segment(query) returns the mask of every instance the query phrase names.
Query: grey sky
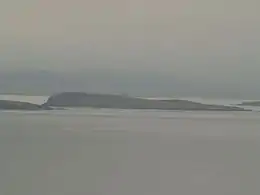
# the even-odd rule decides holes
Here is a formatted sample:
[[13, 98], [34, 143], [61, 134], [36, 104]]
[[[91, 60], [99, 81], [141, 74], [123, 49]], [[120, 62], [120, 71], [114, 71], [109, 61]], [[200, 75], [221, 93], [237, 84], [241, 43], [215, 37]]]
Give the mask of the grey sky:
[[197, 79], [202, 79], [223, 84], [226, 81], [230, 83], [243, 83], [246, 79], [251, 83], [258, 81], [258, 75], [260, 71], [260, 23], [259, 0], [253, 0], [153, 0], [72, 0], [0, 0], [0, 38], [1, 42], [0, 65], [0, 70], [7, 69], [33, 68], [40, 69], [56, 69], [60, 68], [64, 71], [79, 68], [107, 70], [107, 69], [139, 71], [164, 72], [170, 75], [181, 77], [185, 77], [188, 82]]

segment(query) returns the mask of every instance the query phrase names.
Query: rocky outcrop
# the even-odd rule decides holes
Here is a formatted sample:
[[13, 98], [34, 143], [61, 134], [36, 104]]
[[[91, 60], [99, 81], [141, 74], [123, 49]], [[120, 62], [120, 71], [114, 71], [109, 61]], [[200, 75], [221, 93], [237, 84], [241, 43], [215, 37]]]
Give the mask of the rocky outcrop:
[[25, 102], [15, 101], [4, 100], [0, 100], [0, 110], [51, 110], [51, 108], [49, 106], [45, 105], [39, 105]]
[[66, 93], [61, 93], [51, 96], [48, 100], [44, 105], [50, 107], [82, 107], [105, 108], [130, 109], [147, 109], [170, 110], [199, 110], [222, 111], [246, 111], [242, 108], [235, 107], [212, 105], [208, 105], [189, 101], [185, 100], [152, 100], [137, 98], [126, 96], [120, 95], [98, 94], [91, 94], [79, 92], [64, 92]]

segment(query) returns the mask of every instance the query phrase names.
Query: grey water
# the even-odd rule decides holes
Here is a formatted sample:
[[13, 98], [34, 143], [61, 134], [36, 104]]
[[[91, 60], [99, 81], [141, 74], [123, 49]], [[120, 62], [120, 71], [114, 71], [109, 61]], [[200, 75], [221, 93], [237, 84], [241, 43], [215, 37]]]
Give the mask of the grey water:
[[186, 195], [258, 195], [260, 191], [260, 113], [256, 112], [179, 112], [128, 110], [98, 109], [71, 109], [62, 111], [23, 112], [19, 111], [0, 111], [0, 194], [7, 195], [78, 195], [167, 195], [171, 194]]

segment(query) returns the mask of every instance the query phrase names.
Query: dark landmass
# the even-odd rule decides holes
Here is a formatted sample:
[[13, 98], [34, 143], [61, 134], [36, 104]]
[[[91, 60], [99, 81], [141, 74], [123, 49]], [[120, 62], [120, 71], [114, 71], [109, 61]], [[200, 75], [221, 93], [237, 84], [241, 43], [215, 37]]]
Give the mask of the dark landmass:
[[260, 107], [260, 101], [244, 101], [246, 102], [241, 102], [243, 103], [237, 105], [241, 106], [253, 106]]
[[52, 110], [52, 108], [48, 106], [44, 105], [39, 105], [25, 102], [15, 101], [4, 100], [0, 100], [0, 110], [32, 110], [30, 111], [37, 110]]
[[48, 107], [81, 107], [104, 108], [129, 109], [146, 109], [169, 110], [195, 110], [208, 111], [206, 110], [213, 111], [250, 111], [245, 109], [236, 107], [216, 105], [208, 105], [194, 102], [185, 100], [152, 100], [137, 98], [121, 95], [97, 94], [91, 94], [80, 92], [64, 92], [51, 96], [48, 100], [44, 105]]

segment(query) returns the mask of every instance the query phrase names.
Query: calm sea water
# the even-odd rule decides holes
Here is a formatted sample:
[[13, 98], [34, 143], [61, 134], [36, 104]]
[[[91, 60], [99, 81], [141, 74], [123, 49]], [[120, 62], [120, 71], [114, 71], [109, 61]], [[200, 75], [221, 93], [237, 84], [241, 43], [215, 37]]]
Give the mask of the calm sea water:
[[186, 195], [258, 195], [260, 191], [260, 112], [176, 112], [125, 110], [95, 109], [71, 109], [63, 111], [23, 112], [15, 111], [0, 111], [0, 194], [21, 195], [70, 195], [75, 194], [86, 195], [167, 195], [171, 194]]

